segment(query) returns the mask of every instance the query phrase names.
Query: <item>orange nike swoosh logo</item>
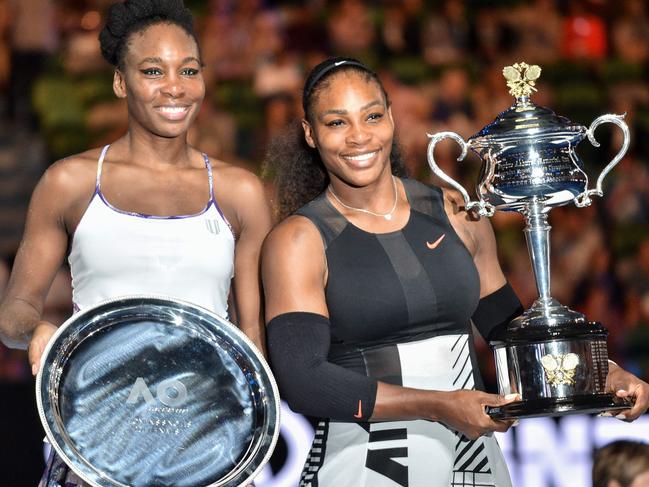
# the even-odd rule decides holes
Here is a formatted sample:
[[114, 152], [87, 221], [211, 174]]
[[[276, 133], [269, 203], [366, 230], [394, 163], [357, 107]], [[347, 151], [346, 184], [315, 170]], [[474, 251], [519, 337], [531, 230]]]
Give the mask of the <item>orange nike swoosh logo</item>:
[[358, 403], [358, 411], [355, 415], [354, 413], [354, 417], [358, 419], [362, 418], [362, 400], [359, 400]]
[[434, 243], [426, 242], [427, 247], [432, 250], [438, 247], [442, 240], [444, 239], [445, 235], [446, 234], [442, 234]]

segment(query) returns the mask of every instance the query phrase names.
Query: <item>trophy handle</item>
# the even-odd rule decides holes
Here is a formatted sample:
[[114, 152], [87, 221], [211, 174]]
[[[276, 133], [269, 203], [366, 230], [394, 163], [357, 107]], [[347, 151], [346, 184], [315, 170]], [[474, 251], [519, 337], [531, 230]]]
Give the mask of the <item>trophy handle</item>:
[[482, 200], [471, 201], [469, 195], [462, 185], [446, 174], [437, 164], [434, 159], [434, 149], [436, 144], [440, 141], [446, 138], [450, 138], [456, 141], [461, 146], [462, 152], [456, 161], [462, 161], [466, 156], [469, 146], [465, 140], [455, 132], [448, 131], [445, 131], [434, 134], [427, 134], [430, 139], [427, 152], [427, 157], [429, 165], [434, 173], [444, 181], [460, 192], [464, 200], [466, 211], [470, 211], [477, 207], [477, 213], [481, 216], [486, 216], [491, 217], [494, 213], [495, 207], [489, 203]]
[[607, 164], [600, 174], [597, 180], [595, 189], [587, 189], [583, 192], [575, 197], [575, 206], [580, 207], [590, 206], [591, 202], [590, 195], [603, 196], [602, 185], [605, 176], [612, 170], [614, 166], [618, 164], [627, 151], [630, 143], [630, 133], [627, 125], [623, 120], [626, 114], [619, 115], [611, 114], [606, 114], [599, 117], [592, 122], [589, 128], [586, 132], [589, 140], [594, 147], [599, 147], [600, 143], [595, 139], [594, 132], [597, 127], [604, 123], [612, 123], [620, 127], [623, 133], [624, 137], [623, 143], [621, 148], [614, 158]]

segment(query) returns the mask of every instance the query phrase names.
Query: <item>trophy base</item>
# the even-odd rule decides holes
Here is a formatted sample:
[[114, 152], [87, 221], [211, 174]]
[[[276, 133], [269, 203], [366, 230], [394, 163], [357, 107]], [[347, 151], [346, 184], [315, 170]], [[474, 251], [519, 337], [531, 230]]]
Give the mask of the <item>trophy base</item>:
[[503, 420], [527, 418], [559, 416], [574, 414], [595, 414], [608, 411], [613, 412], [629, 409], [633, 403], [627, 399], [620, 398], [612, 394], [588, 394], [578, 396], [559, 398], [543, 398], [513, 402], [503, 406], [495, 407], [488, 407], [487, 413], [493, 420]]

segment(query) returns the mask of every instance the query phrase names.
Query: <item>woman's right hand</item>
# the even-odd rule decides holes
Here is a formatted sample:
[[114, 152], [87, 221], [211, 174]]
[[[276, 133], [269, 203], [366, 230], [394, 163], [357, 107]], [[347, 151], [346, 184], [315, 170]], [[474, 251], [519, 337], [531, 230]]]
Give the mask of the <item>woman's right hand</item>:
[[485, 413], [485, 406], [501, 406], [519, 400], [520, 396], [515, 394], [504, 396], [473, 390], [456, 390], [445, 392], [438, 392], [441, 396], [436, 412], [436, 420], [461, 433], [470, 439], [476, 439], [481, 436], [495, 431], [504, 432], [508, 430], [514, 422], [513, 420], [495, 420]]
[[40, 367], [40, 361], [46, 346], [57, 329], [55, 325], [45, 321], [39, 321], [39, 322], [33, 332], [28, 349], [28, 356], [31, 368], [32, 374], [36, 375]]

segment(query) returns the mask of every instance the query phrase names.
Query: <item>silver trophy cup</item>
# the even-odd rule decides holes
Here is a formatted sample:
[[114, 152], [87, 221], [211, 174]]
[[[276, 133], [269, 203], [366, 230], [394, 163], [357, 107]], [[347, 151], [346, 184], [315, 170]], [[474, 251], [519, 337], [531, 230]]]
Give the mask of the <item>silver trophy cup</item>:
[[[526, 220], [525, 236], [539, 296], [532, 306], [508, 325], [506, 331], [491, 344], [495, 351], [498, 385], [501, 394], [519, 393], [522, 400], [488, 411], [491, 416], [499, 419], [597, 412], [628, 408], [627, 404], [606, 391], [605, 386], [608, 370], [607, 331], [600, 323], [588, 321], [584, 315], [560, 304], [550, 293], [550, 259], [548, 213], [554, 207], [573, 203], [578, 207], [589, 206], [593, 195], [602, 196], [602, 182], [610, 170], [621, 160], [629, 147], [629, 131], [621, 116], [608, 114], [596, 118], [588, 128], [576, 124], [546, 108], [535, 105], [529, 98], [542, 69], [537, 66], [519, 63], [502, 69], [510, 91], [515, 98], [515, 104], [500, 114], [494, 121], [466, 141], [456, 133], [447, 131], [429, 135], [428, 162], [435, 174], [462, 194], [467, 211], [475, 211], [481, 216], [492, 216], [495, 210], [520, 212]], [[463, 160], [470, 148], [482, 158], [483, 164], [477, 187], [478, 200], [472, 201], [464, 188], [440, 169], [434, 158], [435, 145], [446, 137], [455, 140], [463, 150], [457, 161]], [[576, 146], [587, 137], [592, 145], [599, 146], [594, 135], [595, 128], [604, 123], [613, 123], [622, 130], [624, 138], [622, 148], [600, 174], [593, 190], [589, 186], [583, 163], [575, 151]]]

